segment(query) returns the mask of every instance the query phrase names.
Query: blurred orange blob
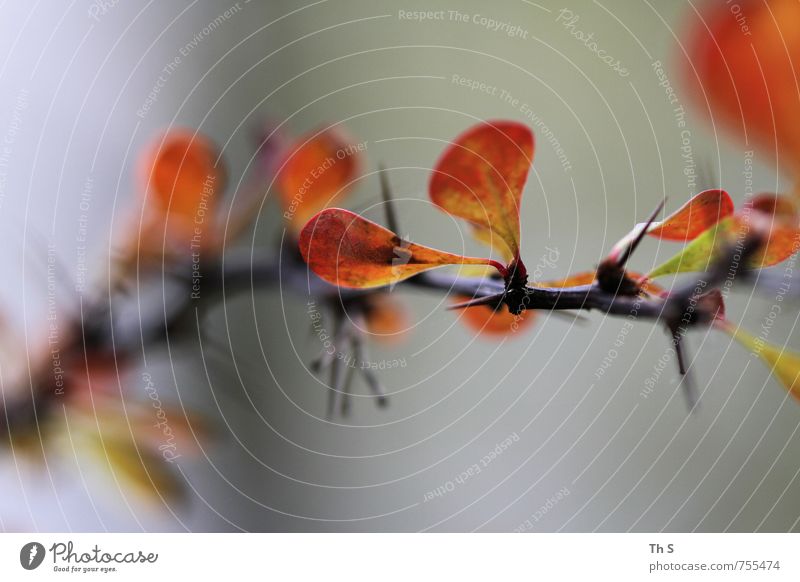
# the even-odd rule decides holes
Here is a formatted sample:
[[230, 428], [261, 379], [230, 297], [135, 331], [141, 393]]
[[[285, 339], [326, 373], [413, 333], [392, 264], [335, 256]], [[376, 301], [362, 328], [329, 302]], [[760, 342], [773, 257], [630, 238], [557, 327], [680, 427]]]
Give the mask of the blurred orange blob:
[[693, 15], [693, 29], [689, 37], [687, 55], [683, 63], [684, 75], [699, 107], [709, 115], [715, 124], [720, 123], [737, 133], [747, 146], [777, 158], [796, 178], [800, 173], [800, 51], [800, 4], [795, 0], [739, 0], [735, 3], [709, 1], [698, 16]]
[[340, 130], [327, 129], [314, 135], [301, 138], [289, 151], [285, 156], [277, 177], [277, 183], [284, 214], [289, 223], [289, 228], [295, 233], [299, 232], [307, 221], [318, 212], [327, 207], [335, 197], [337, 201], [349, 191], [360, 169], [361, 156], [365, 146], [354, 142]]
[[[504, 305], [497, 309], [484, 305], [463, 309], [461, 313], [461, 321], [474, 331], [489, 337], [497, 338], [525, 330], [535, 322], [536, 312], [528, 309], [519, 315], [512, 315]], [[453, 302], [460, 303], [472, 299], [467, 296], [455, 296]]]
[[752, 209], [764, 214], [775, 217], [777, 219], [786, 221], [791, 224], [797, 224], [800, 220], [797, 207], [793, 199], [789, 197], [771, 193], [762, 193], [755, 196], [749, 201]]
[[224, 167], [217, 163], [219, 158], [217, 150], [213, 143], [205, 137], [188, 130], [177, 129], [169, 132], [152, 146], [145, 165], [147, 182], [153, 195], [153, 202], [167, 221], [168, 233], [180, 235], [193, 232], [196, 227], [203, 229], [213, 223], [218, 194], [224, 190], [226, 178]]
[[396, 300], [386, 292], [378, 292], [365, 297], [366, 309], [365, 308], [366, 328], [374, 339], [388, 343], [395, 343], [402, 340], [409, 326], [409, 320], [408, 315], [402, 303]]

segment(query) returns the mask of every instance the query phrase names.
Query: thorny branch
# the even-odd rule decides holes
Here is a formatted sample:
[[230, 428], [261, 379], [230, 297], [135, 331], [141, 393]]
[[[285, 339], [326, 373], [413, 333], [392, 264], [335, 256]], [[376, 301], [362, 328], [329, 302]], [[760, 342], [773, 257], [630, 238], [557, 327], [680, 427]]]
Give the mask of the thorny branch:
[[[377, 291], [339, 288], [325, 282], [309, 271], [299, 254], [294, 240], [286, 239], [277, 257], [242, 249], [203, 262], [202, 293], [193, 293], [193, 265], [189, 263], [165, 272], [153, 272], [146, 275], [163, 286], [163, 304], [150, 305], [150, 310], [133, 319], [120, 313], [134, 300], [129, 294], [111, 293], [106, 297], [82, 304], [80, 313], [73, 318], [63, 351], [85, 361], [87, 354], [110, 361], [135, 361], [144, 349], [169, 339], [173, 341], [189, 333], [196, 315], [234, 294], [277, 286], [295, 296], [308, 296], [363, 321], [362, 299]], [[729, 278], [758, 280], [754, 273], [741, 267], [762, 242], [759, 237], [751, 235], [737, 248], [722, 252], [707, 273], [661, 297], [631, 291], [630, 281], [620, 263], [621, 275], [610, 284], [600, 276], [593, 284], [560, 288], [550, 288], [528, 285], [512, 286], [500, 279], [465, 277], [438, 271], [427, 271], [397, 284], [406, 288], [468, 297], [479, 303], [484, 301], [517, 314], [527, 310], [595, 310], [611, 316], [634, 317], [663, 324], [673, 340], [681, 374], [687, 373], [681, 341], [688, 328], [711, 325], [716, 315], [717, 303], [703, 299]], [[67, 390], [55, 391], [52, 371], [45, 367], [30, 376], [31, 388], [14, 399], [4, 397], [3, 412], [0, 416], [0, 431], [7, 434], [18, 425], [31, 424]], [[311, 365], [318, 371], [330, 366], [331, 390], [328, 407], [329, 416], [338, 402], [343, 414], [349, 409], [349, 378], [334, 357]], [[356, 358], [364, 358], [365, 349], [363, 339], [338, 318], [337, 333], [339, 343], [352, 351]], [[363, 369], [364, 380], [381, 405], [386, 403], [386, 397], [377, 377], [371, 370]], [[396, 226], [397, 218], [385, 181], [383, 194], [388, 220]], [[688, 389], [690, 407], [695, 399]]]

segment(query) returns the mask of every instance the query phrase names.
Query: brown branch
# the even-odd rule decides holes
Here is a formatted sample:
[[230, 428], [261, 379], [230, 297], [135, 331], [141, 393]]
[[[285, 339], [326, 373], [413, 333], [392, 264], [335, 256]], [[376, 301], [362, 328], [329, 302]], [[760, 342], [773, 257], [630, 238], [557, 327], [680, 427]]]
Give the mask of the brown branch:
[[[91, 352], [96, 355], [129, 361], [138, 357], [144, 349], [167, 339], [175, 340], [192, 328], [180, 325], [194, 316], [195, 310], [209, 307], [234, 294], [280, 286], [295, 295], [312, 296], [321, 301], [339, 303], [344, 307], [382, 290], [359, 290], [336, 288], [311, 273], [291, 243], [281, 257], [254, 254], [250, 251], [236, 251], [203, 264], [201, 291], [194, 294], [191, 263], [168, 273], [153, 272], [141, 274], [153, 284], [160, 282], [172, 290], [164, 295], [164, 304], [151, 305], [152, 311], [136, 319], [137, 329], [131, 329], [131, 318], [118, 317], [118, 311], [135, 298], [114, 294], [110, 301], [84, 305], [83, 317], [74, 321], [76, 343], [67, 347], [70, 351]], [[751, 236], [739, 250], [739, 260], [734, 264], [734, 250], [721, 254], [709, 272], [665, 297], [623, 294], [606, 290], [597, 284], [560, 288], [526, 287], [509, 289], [503, 281], [486, 278], [460, 277], [451, 273], [433, 271], [420, 274], [398, 284], [403, 287], [469, 297], [476, 301], [502, 302], [513, 314], [527, 310], [596, 310], [611, 316], [631, 317], [664, 324], [673, 337], [692, 327], [709, 325], [717, 314], [699, 300], [700, 296], [741, 271], [747, 277], [752, 276], [741, 267], [760, 244], [760, 239]], [[0, 417], [0, 431], [6, 432], [16, 426], [32, 422], [56, 400], [49, 370], [33, 375], [31, 396], [5, 402]], [[369, 378], [370, 387], [377, 393], [375, 378]]]

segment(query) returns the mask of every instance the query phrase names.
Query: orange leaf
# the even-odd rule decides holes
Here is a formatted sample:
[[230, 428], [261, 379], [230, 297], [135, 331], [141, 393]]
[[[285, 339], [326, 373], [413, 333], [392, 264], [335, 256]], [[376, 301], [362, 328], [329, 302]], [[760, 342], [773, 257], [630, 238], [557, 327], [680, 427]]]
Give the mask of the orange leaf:
[[[559, 280], [536, 283], [536, 286], [546, 288], [562, 288], [589, 285], [595, 282], [596, 276], [594, 271], [573, 274], [563, 279]], [[651, 281], [647, 280], [642, 283], [641, 289], [648, 293], [655, 295], [660, 295], [664, 292], [663, 288]], [[643, 279], [643, 275], [628, 270], [627, 275], [634, 281], [639, 281]]]
[[570, 275], [563, 279], [551, 281], [536, 283], [536, 286], [547, 288], [561, 288], [590, 285], [595, 281], [596, 275], [594, 271], [589, 272], [582, 272]]
[[733, 5], [725, 2], [709, 2], [701, 13], [689, 39], [685, 75], [699, 105], [715, 124], [723, 123], [741, 137], [748, 147], [757, 146], [757, 151], [778, 156], [796, 175], [800, 170], [800, 98], [797, 87], [800, 70], [800, 4], [796, 0], [742, 0], [737, 3], [737, 12], [733, 11]]
[[522, 192], [533, 157], [534, 147], [533, 133], [525, 125], [511, 121], [484, 122], [473, 127], [459, 137], [449, 146], [435, 166], [429, 186], [431, 200], [449, 214], [465, 219], [480, 229], [488, 230], [507, 247], [508, 254], [516, 259], [519, 255], [520, 235], [519, 215]]
[[387, 229], [352, 212], [342, 209], [332, 208], [321, 211], [309, 221], [300, 233], [300, 250], [304, 259], [312, 270], [322, 279], [337, 286], [356, 288], [371, 288], [392, 284], [424, 271], [444, 265], [481, 264], [494, 266], [500, 270], [504, 267], [488, 259], [470, 258], [448, 253], [406, 241]]
[[277, 183], [285, 218], [289, 221], [290, 228], [295, 232], [299, 231], [311, 216], [348, 193], [359, 171], [361, 148], [339, 130], [327, 129], [300, 140], [286, 155], [277, 177]]
[[653, 223], [647, 233], [650, 236], [661, 239], [685, 242], [695, 238], [727, 216], [734, 213], [734, 204], [727, 192], [720, 190], [706, 190], [696, 195], [663, 221]]
[[217, 196], [225, 188], [226, 174], [224, 166], [217, 164], [218, 153], [212, 142], [203, 136], [187, 130], [172, 130], [162, 139], [155, 143], [147, 165], [149, 184], [155, 203], [169, 218], [169, 230], [178, 229], [182, 233], [191, 232], [196, 224], [208, 223], [213, 215]]
[[[535, 310], [527, 310], [516, 316], [510, 313], [505, 306], [501, 306], [497, 309], [486, 305], [481, 305], [461, 310], [461, 319], [469, 328], [478, 333], [496, 337], [519, 331], [532, 325], [536, 317]], [[454, 303], [459, 303], [470, 300], [470, 296], [454, 296]]]

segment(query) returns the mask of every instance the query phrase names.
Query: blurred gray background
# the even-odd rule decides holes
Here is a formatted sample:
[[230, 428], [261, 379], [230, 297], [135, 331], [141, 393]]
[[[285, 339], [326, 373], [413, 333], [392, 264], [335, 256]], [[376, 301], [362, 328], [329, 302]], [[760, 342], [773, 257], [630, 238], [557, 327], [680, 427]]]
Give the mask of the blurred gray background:
[[[480, 253], [464, 227], [430, 206], [425, 193], [429, 170], [447, 141], [480, 119], [507, 118], [529, 123], [537, 135], [536, 157], [522, 204], [523, 246], [529, 269], [546, 256], [558, 258], [541, 271], [544, 280], [593, 267], [610, 247], [667, 194], [670, 211], [695, 192], [692, 172], [717, 177], [738, 203], [745, 197], [745, 148], [692, 113], [686, 116], [693, 159], [682, 158], [682, 131], [653, 64], [661, 60], [681, 105], [691, 108], [674, 64], [692, 9], [688, 2], [410, 1], [107, 2], [5, 2], [0, 9], [0, 136], [12, 136], [12, 151], [0, 194], [4, 284], [0, 289], [4, 314], [22, 341], [32, 346], [44, 329], [45, 289], [39, 284], [47, 240], [55, 243], [70, 273], [77, 273], [75, 240], [85, 182], [91, 177], [90, 277], [108, 260], [110, 237], [127, 223], [138, 196], [135, 181], [137, 155], [158, 131], [173, 124], [199, 128], [223, 146], [233, 188], [245, 177], [253, 155], [253, 137], [268, 117], [295, 134], [338, 122], [367, 144], [365, 174], [382, 162], [389, 166], [404, 231], [412, 240], [456, 252]], [[306, 368], [321, 346], [311, 332], [304, 297], [272, 290], [241, 294], [208, 316], [208, 333], [236, 358], [207, 353], [198, 346], [156, 355], [151, 363], [163, 391], [201, 408], [220, 421], [219, 438], [198, 458], [181, 463], [197, 495], [187, 507], [124, 504], [115, 488], [89, 478], [85, 486], [68, 460], [52, 459], [52, 477], [3, 455], [0, 514], [7, 530], [511, 531], [782, 531], [800, 529], [799, 408], [757, 360], [720, 334], [695, 332], [688, 337], [702, 407], [689, 416], [673, 361], [658, 365], [669, 349], [665, 332], [643, 321], [615, 348], [624, 320], [591, 313], [586, 323], [540, 314], [533, 329], [498, 342], [475, 337], [443, 305], [441, 296], [400, 287], [393, 292], [417, 322], [400, 345], [372, 347], [373, 360], [405, 358], [407, 366], [382, 373], [392, 404], [385, 411], [358, 397], [350, 418], [324, 421], [326, 389]], [[740, 289], [727, 308], [731, 318], [759, 331], [774, 301]], [[147, 112], [137, 115], [166, 65], [201, 31], [232, 6], [235, 11], [184, 56]], [[277, 205], [268, 199], [256, 225], [256, 244], [269, 250], [283, 229]], [[377, 177], [368, 174], [348, 204], [379, 220]], [[675, 245], [647, 241], [632, 267], [642, 272], [677, 251]], [[768, 159], [755, 152], [755, 191], [782, 188]], [[768, 340], [797, 347], [793, 313], [778, 318]], [[571, 33], [576, 29], [588, 34], [629, 73], [621, 76]], [[444, 11], [440, 20], [416, 21], [404, 16], [412, 11]], [[474, 80], [496, 90], [470, 90], [456, 80]], [[595, 373], [613, 348], [613, 362], [599, 379]], [[502, 442], [512, 442], [487, 463], [481, 461]], [[658, 377], [653, 394], [641, 394], [650, 377]], [[580, 19], [566, 28], [563, 8]], [[482, 17], [509, 25], [492, 30]], [[142, 390], [132, 373], [131, 398]], [[457, 480], [476, 463], [482, 471]]]

